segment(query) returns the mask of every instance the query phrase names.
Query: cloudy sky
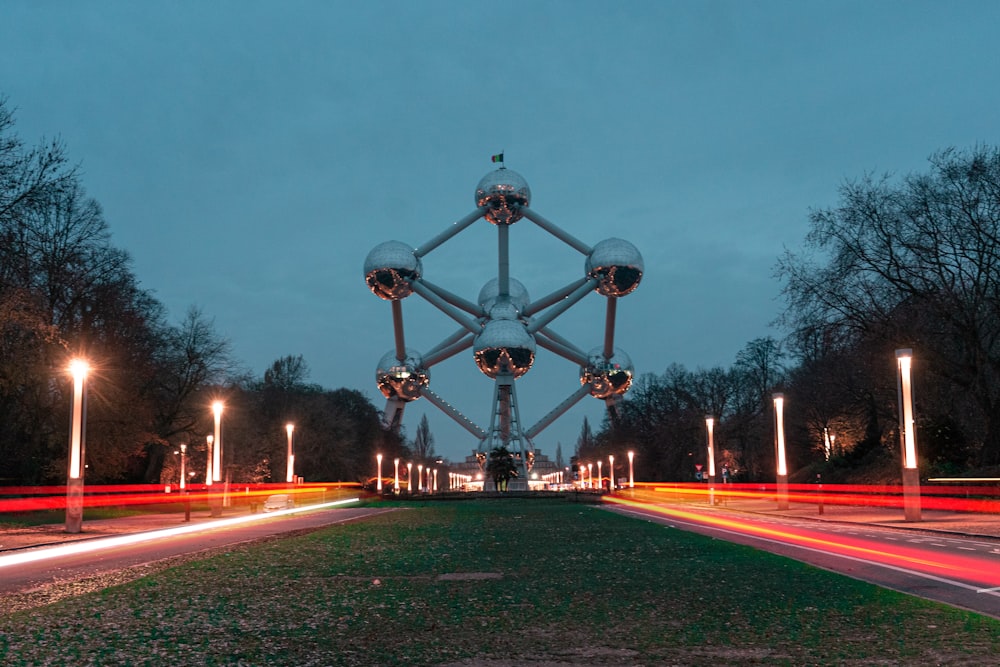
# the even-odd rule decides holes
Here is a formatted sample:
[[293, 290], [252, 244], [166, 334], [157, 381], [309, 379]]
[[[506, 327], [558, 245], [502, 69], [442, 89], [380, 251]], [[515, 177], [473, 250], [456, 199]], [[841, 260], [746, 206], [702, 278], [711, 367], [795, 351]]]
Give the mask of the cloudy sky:
[[[521, 2], [123, 1], [4, 0], [0, 5], [0, 93], [16, 111], [16, 129], [28, 144], [59, 135], [81, 169], [86, 190], [103, 205], [116, 245], [132, 253], [135, 273], [179, 321], [191, 304], [202, 307], [247, 369], [258, 375], [279, 356], [302, 354], [321, 386], [358, 388], [383, 406], [373, 375], [377, 362], [393, 345], [390, 305], [369, 293], [362, 278], [363, 259], [376, 244], [392, 239], [419, 246], [474, 209], [474, 189], [499, 151], [532, 188], [534, 209], [589, 245], [611, 236], [630, 240], [644, 256], [646, 273], [638, 290], [619, 302], [616, 344], [632, 357], [638, 373], [661, 373], [672, 362], [697, 367], [729, 366], [748, 340], [784, 334], [770, 325], [783, 306], [772, 268], [784, 248], [801, 248], [809, 209], [836, 205], [838, 185], [868, 173], [922, 171], [935, 150], [997, 142], [1000, 101], [1000, 2], [776, 1]], [[424, 258], [425, 278], [471, 300], [496, 272], [496, 229], [483, 220]], [[511, 273], [537, 298], [583, 275], [583, 257], [524, 220], [511, 229]], [[432, 368], [432, 388], [481, 426], [488, 427], [493, 384], [475, 368], [470, 351]], [[542, 350], [533, 369], [517, 383], [523, 421], [530, 426], [578, 386], [578, 368]], [[455, 330], [455, 323], [415, 296], [402, 302], [408, 346], [426, 351]], [[455, 459], [471, 453], [475, 440], [424, 400], [408, 406], [404, 422], [411, 436], [422, 414], [428, 413], [438, 452]], [[594, 293], [552, 326], [585, 350], [602, 344], [604, 300]], [[571, 453], [585, 415], [598, 426], [604, 404], [589, 397], [535, 439], [544, 454]]]

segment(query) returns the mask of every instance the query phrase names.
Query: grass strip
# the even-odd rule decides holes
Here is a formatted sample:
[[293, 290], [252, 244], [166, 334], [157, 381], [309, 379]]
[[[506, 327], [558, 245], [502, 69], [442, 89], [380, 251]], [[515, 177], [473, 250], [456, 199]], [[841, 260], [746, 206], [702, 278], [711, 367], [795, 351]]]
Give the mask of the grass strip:
[[605, 665], [981, 665], [1000, 655], [1000, 621], [873, 586], [770, 554], [565, 501], [507, 499], [417, 504], [361, 522], [337, 526], [304, 536], [236, 548], [216, 557], [187, 563], [120, 586], [0, 618], [0, 665], [27, 665]]

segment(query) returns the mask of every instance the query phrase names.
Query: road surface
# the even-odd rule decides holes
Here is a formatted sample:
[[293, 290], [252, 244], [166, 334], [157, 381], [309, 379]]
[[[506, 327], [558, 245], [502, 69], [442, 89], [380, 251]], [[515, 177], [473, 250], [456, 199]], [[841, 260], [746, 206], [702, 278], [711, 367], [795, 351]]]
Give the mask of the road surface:
[[658, 502], [652, 496], [643, 500], [637, 499], [608, 503], [606, 507], [625, 514], [775, 553], [885, 587], [1000, 618], [1000, 539], [982, 536], [968, 536], [889, 527], [783, 516], [779, 513], [757, 514], [691, 503]]

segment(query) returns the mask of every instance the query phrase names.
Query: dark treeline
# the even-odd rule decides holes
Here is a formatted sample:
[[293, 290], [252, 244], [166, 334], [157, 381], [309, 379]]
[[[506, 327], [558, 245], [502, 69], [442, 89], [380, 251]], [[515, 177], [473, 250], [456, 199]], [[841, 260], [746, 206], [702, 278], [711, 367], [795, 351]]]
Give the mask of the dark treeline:
[[689, 370], [673, 365], [661, 375], [642, 375], [620, 407], [620, 419], [591, 435], [586, 425], [578, 443], [578, 456], [593, 459], [634, 449], [643, 479], [688, 481], [706, 460], [706, 416], [714, 415], [717, 464], [727, 463], [743, 481], [773, 481], [775, 466], [773, 393], [783, 393], [789, 470], [798, 481], [847, 479], [881, 481], [899, 474], [898, 400], [895, 349], [913, 349], [918, 451], [922, 472], [947, 474], [967, 470], [1000, 471], [1000, 150], [977, 146], [969, 151], [945, 150], [931, 156], [929, 173], [901, 177], [868, 175], [841, 186], [838, 206], [810, 213], [811, 229], [800, 252], [786, 251], [776, 264], [776, 276], [782, 281], [786, 307], [778, 323], [791, 332], [784, 340], [764, 339], [749, 342], [730, 368]]
[[[661, 374], [642, 374], [618, 408], [618, 419], [605, 421], [595, 434], [585, 422], [575, 453], [583, 460], [616, 454], [616, 476], [623, 476], [624, 451], [635, 450], [637, 476], [652, 480], [689, 480], [706, 458], [706, 416], [714, 417], [717, 466], [726, 464], [740, 481], [773, 481], [775, 459], [773, 393], [784, 393], [789, 465], [794, 480], [859, 478], [862, 471], [882, 480], [900, 470], [895, 349], [913, 349], [918, 449], [922, 471], [1000, 470], [1000, 151], [986, 146], [964, 151], [949, 149], [931, 156], [929, 172], [901, 177], [868, 175], [842, 185], [838, 205], [810, 213], [811, 229], [800, 251], [786, 251], [774, 267], [786, 304], [778, 323], [788, 336], [749, 341], [728, 368], [690, 370], [674, 363]], [[27, 147], [16, 134], [9, 104], [0, 98], [0, 484], [54, 483], [65, 480], [71, 385], [66, 366], [75, 355], [88, 358], [87, 482], [156, 482], [176, 479], [178, 445], [187, 443], [196, 482], [205, 476], [205, 439], [213, 430], [211, 402], [224, 401], [223, 438], [227, 470], [235, 481], [284, 480], [287, 422], [295, 423], [296, 471], [310, 480], [365, 480], [377, 450], [390, 460], [411, 454], [401, 436], [382, 430], [378, 408], [356, 390], [330, 390], [308, 383], [308, 369], [302, 357], [283, 356], [258, 379], [241, 372], [209, 317], [192, 307], [178, 324], [168, 322], [163, 306], [136, 280], [128, 254], [114, 246], [99, 204], [88, 196], [58, 140]], [[423, 423], [412, 446], [419, 457], [432, 456], [433, 438]]]
[[215, 332], [211, 319], [192, 307], [179, 324], [169, 323], [162, 305], [138, 283], [128, 253], [114, 246], [99, 203], [87, 195], [60, 141], [44, 141], [35, 147], [27, 146], [14, 131], [14, 119], [7, 100], [0, 98], [0, 484], [56, 483], [65, 480], [71, 385], [67, 364], [74, 356], [89, 361], [86, 458], [88, 483], [173, 481], [176, 475], [178, 445], [188, 443], [193, 481], [204, 481], [206, 436], [214, 431], [211, 402], [224, 400], [223, 437], [227, 471], [235, 481], [285, 481], [286, 423], [295, 422], [296, 471], [308, 479], [361, 480], [369, 473], [376, 448], [392, 457], [404, 446], [397, 436], [381, 432], [379, 411], [360, 393], [344, 389], [331, 391], [306, 383], [308, 369], [301, 357], [280, 358], [259, 380], [238, 372], [227, 342]]

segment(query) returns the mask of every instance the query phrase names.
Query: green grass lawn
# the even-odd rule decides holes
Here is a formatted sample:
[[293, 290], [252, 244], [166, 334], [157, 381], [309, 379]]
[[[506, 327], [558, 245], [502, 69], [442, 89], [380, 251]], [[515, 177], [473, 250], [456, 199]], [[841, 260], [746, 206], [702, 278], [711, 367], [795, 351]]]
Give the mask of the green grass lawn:
[[992, 665], [1000, 654], [1000, 621], [910, 597], [747, 548], [562, 500], [505, 499], [412, 504], [363, 522], [341, 525], [308, 535], [235, 548], [211, 558], [183, 564], [120, 586], [0, 618], [0, 661], [1, 665], [578, 665]]

